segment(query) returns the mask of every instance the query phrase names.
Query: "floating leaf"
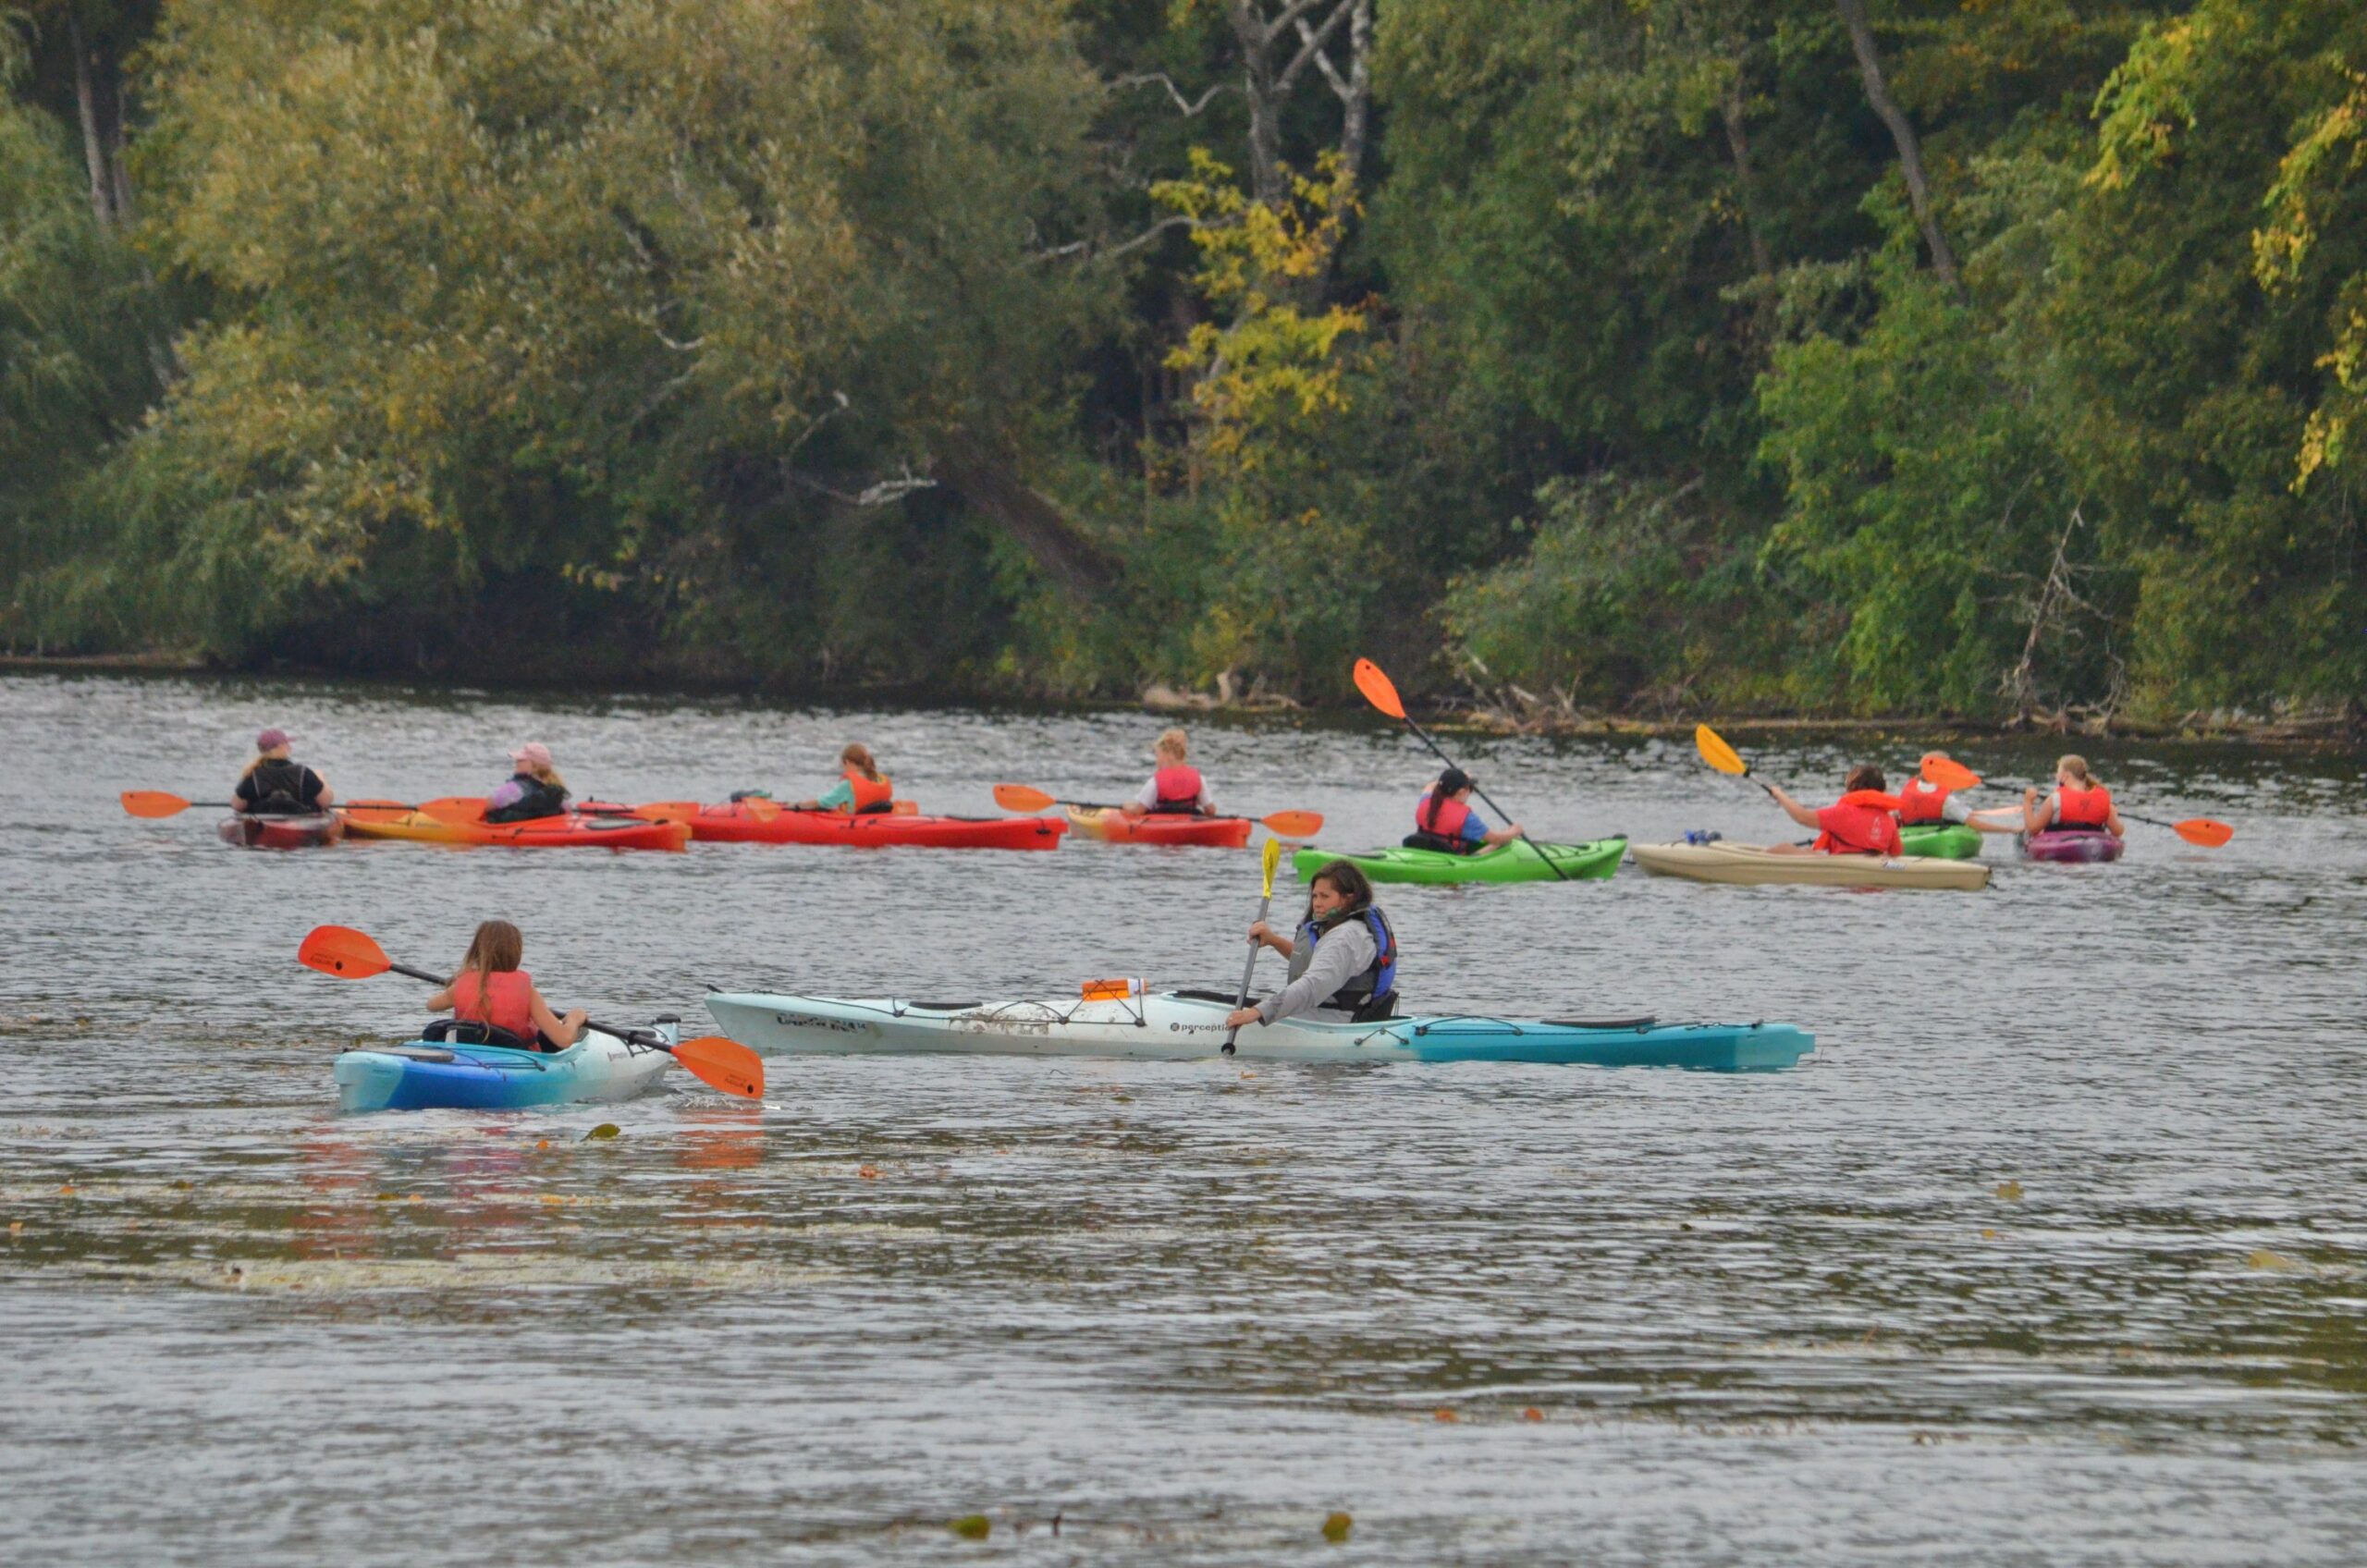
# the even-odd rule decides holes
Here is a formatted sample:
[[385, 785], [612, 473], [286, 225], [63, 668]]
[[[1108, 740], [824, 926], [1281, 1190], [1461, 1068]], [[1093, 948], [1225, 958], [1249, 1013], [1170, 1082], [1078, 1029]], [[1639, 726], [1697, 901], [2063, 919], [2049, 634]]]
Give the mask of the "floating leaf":
[[584, 1141], [613, 1139], [620, 1135], [620, 1129], [617, 1124], [605, 1122], [590, 1130], [584, 1136]]
[[2251, 1268], [2264, 1270], [2287, 1270], [2300, 1267], [2295, 1261], [2268, 1249], [2256, 1249], [2250, 1253], [2247, 1262]]
[[14, 1235], [18, 1235], [23, 1233], [25, 1227], [24, 1220], [12, 1220], [9, 1225], [9, 1234]]
[[956, 1518], [949, 1522], [949, 1529], [957, 1536], [969, 1540], [986, 1540], [988, 1537], [992, 1525], [987, 1515], [975, 1513]]
[[551, 1146], [548, 1138], [539, 1139], [535, 1145], [538, 1150], [547, 1149]]
[[858, 1168], [857, 1175], [863, 1180], [877, 1180], [880, 1174], [877, 1167], [869, 1165], [865, 1165]]
[[1441, 1407], [1434, 1411], [1433, 1420], [1442, 1423], [1454, 1423], [1460, 1420], [1458, 1414], [1451, 1407]]
[[2021, 1201], [2025, 1191], [2017, 1181], [2009, 1180], [1999, 1184], [1995, 1189], [1995, 1195], [2001, 1199], [2011, 1202]]
[[1335, 1511], [1327, 1515], [1321, 1527], [1321, 1534], [1326, 1540], [1333, 1544], [1343, 1544], [1348, 1540], [1353, 1527], [1353, 1518], [1348, 1513]]
[[1524, 1408], [1521, 1413], [1522, 1417], [1525, 1421], [1533, 1422], [1541, 1422], [1546, 1418], [1541, 1409], [1533, 1406]]

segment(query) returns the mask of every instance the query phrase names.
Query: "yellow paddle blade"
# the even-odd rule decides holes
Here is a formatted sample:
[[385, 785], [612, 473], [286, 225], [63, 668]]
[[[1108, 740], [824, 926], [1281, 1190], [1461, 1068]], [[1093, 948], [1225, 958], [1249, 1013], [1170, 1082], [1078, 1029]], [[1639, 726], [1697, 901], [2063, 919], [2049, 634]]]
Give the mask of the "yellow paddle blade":
[[1377, 709], [1392, 718], [1402, 720], [1407, 716], [1398, 692], [1387, 675], [1371, 659], [1360, 657], [1355, 663], [1353, 672], [1355, 683], [1362, 695]]
[[1968, 790], [1980, 787], [1982, 778], [1968, 768], [1942, 754], [1934, 753], [1924, 758], [1920, 767], [1920, 778], [1933, 786], [1952, 791]]
[[124, 810], [136, 817], [159, 818], [174, 815], [189, 808], [191, 802], [181, 797], [162, 790], [132, 790], [123, 792], [119, 798]]
[[1734, 777], [1746, 777], [1749, 768], [1735, 750], [1706, 724], [1697, 725], [1695, 737], [1698, 750], [1704, 762], [1715, 770]]
[[764, 1089], [764, 1072], [761, 1060], [749, 1048], [722, 1035], [707, 1035], [679, 1042], [670, 1051], [678, 1062], [701, 1080], [727, 1093], [753, 1099], [761, 1099]]
[[1268, 838], [1262, 854], [1263, 895], [1270, 900], [1276, 872], [1282, 854], [1282, 841], [1275, 838]]

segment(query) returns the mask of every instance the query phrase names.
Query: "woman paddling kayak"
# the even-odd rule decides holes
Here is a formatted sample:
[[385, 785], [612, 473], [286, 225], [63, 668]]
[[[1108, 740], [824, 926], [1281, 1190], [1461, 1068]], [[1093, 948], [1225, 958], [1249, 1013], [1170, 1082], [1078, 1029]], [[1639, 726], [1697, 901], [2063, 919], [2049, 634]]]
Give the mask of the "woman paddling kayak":
[[1346, 861], [1334, 861], [1317, 872], [1310, 886], [1308, 909], [1294, 937], [1281, 937], [1262, 919], [1250, 927], [1251, 939], [1277, 950], [1289, 961], [1289, 984], [1257, 1006], [1241, 1008], [1227, 1016], [1227, 1027], [1235, 1029], [1304, 1015], [1321, 1021], [1377, 1022], [1393, 1015], [1397, 1000], [1395, 983], [1398, 951], [1392, 929], [1373, 900], [1372, 887], [1360, 869]]
[[483, 1043], [556, 1052], [572, 1045], [582, 1033], [587, 1015], [581, 1008], [558, 1016], [521, 966], [523, 938], [518, 927], [505, 921], [494, 920], [480, 924], [455, 980], [430, 998], [427, 1006], [434, 1011], [452, 1011], [458, 1023], [477, 1024], [493, 1031]]
[[2026, 788], [2020, 819], [2013, 830], [2033, 835], [2049, 830], [2107, 833], [2115, 839], [2125, 838], [2125, 827], [2107, 789], [2095, 778], [2084, 757], [2067, 753], [2057, 760], [2054, 790], [2042, 801], [2039, 789]]
[[1517, 822], [1493, 830], [1467, 803], [1476, 787], [1474, 779], [1457, 766], [1450, 766], [1417, 799], [1415, 814], [1416, 830], [1402, 840], [1403, 847], [1468, 855], [1523, 837], [1523, 830]]
[[517, 823], [566, 815], [570, 794], [562, 778], [556, 769], [549, 747], [536, 741], [525, 743], [510, 754], [514, 775], [487, 797], [484, 821], [493, 824]]
[[857, 815], [885, 814], [893, 811], [893, 782], [880, 771], [867, 746], [851, 741], [840, 753], [841, 780], [819, 797], [796, 802], [791, 809], [808, 812], [836, 811]]
[[1906, 778], [1897, 792], [1901, 827], [1934, 827], [1952, 823], [1987, 833], [2019, 833], [2021, 812], [2005, 806], [1976, 810], [1968, 805], [1956, 792], [1924, 777], [1933, 764], [1953, 762], [1944, 753], [1925, 753], [1919, 761], [1919, 772]]
[[1149, 815], [1188, 815], [1213, 816], [1219, 814], [1200, 771], [1188, 765], [1188, 739], [1181, 728], [1165, 730], [1156, 741], [1153, 754], [1158, 766], [1153, 776], [1122, 809], [1125, 817], [1138, 820]]
[[247, 764], [232, 793], [237, 811], [247, 815], [300, 815], [324, 811], [336, 798], [324, 778], [312, 768], [292, 760], [290, 737], [276, 727], [264, 729], [256, 738], [257, 755]]
[[1895, 858], [1902, 853], [1898, 816], [1899, 800], [1886, 792], [1883, 772], [1872, 765], [1858, 765], [1846, 774], [1842, 797], [1833, 805], [1812, 810], [1802, 805], [1779, 787], [1767, 785], [1770, 795], [1800, 826], [1818, 829], [1818, 838], [1810, 845], [1781, 844], [1766, 846], [1770, 852], [1781, 854], [1831, 853], [1877, 855]]

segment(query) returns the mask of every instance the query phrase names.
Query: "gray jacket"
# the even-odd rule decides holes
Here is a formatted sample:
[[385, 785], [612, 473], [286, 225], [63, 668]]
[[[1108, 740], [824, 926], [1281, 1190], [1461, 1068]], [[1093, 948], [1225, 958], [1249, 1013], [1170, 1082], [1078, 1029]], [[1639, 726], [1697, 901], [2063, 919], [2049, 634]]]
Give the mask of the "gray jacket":
[[1290, 961], [1288, 985], [1257, 1006], [1261, 1019], [1269, 1023], [1282, 1018], [1312, 1014], [1334, 1022], [1347, 1017], [1346, 1012], [1320, 1006], [1375, 962], [1378, 956], [1377, 943], [1367, 922], [1358, 917], [1334, 926], [1315, 943], [1297, 942]]

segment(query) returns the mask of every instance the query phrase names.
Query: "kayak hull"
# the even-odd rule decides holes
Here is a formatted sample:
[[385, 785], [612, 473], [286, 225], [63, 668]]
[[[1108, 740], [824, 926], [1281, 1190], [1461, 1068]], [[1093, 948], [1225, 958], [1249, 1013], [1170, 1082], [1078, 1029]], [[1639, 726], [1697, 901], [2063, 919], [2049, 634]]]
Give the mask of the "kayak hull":
[[1904, 856], [1959, 860], [1975, 858], [1981, 854], [1983, 836], [1977, 829], [1959, 824], [1944, 824], [1905, 826], [1899, 830]]
[[[337, 1057], [333, 1069], [342, 1110], [352, 1112], [445, 1109], [508, 1110], [581, 1103], [608, 1103], [630, 1098], [647, 1089], [672, 1063], [668, 1050], [589, 1031], [573, 1047], [554, 1054], [457, 1043], [415, 1041], [400, 1047], [349, 1050]], [[677, 1041], [680, 1028], [670, 1020], [652, 1027], [669, 1046]]]
[[442, 821], [421, 813], [368, 807], [348, 807], [343, 811], [347, 832], [354, 838], [525, 848], [594, 847], [613, 850], [680, 851], [686, 847], [692, 831], [680, 823], [646, 821], [632, 817], [571, 814], [512, 824]]
[[[938, 1003], [763, 994], [717, 994], [706, 1004], [722, 1029], [764, 1056], [906, 1056], [947, 1054], [1175, 1060], [1220, 1059], [1233, 999], [1227, 993], [1180, 991], [1114, 999]], [[1706, 1071], [1769, 1071], [1791, 1066], [1815, 1047], [1812, 1035], [1788, 1024], [1662, 1023], [1650, 1019], [1589, 1022], [1449, 1016], [1401, 1018], [1368, 1023], [1291, 1019], [1238, 1032], [1236, 1061], [1309, 1063], [1498, 1061], [1560, 1065], [1653, 1066]]]
[[1066, 817], [1079, 833], [1103, 841], [1240, 849], [1247, 846], [1254, 826], [1250, 818], [1215, 817], [1158, 814], [1132, 819], [1118, 808], [1069, 806]]
[[2050, 829], [2020, 839], [2020, 851], [2025, 859], [2048, 862], [2081, 864], [2112, 862], [2120, 859], [2125, 850], [2125, 841], [2106, 831]]
[[1631, 851], [1637, 864], [1650, 874], [1704, 882], [1750, 886], [1789, 884], [1853, 888], [1978, 890], [1987, 886], [1991, 873], [1986, 864], [1938, 858], [1899, 858], [1818, 853], [1778, 854], [1762, 847], [1720, 842], [1707, 845], [1677, 843], [1637, 846]]
[[688, 822], [691, 835], [701, 841], [811, 844], [869, 847], [905, 846], [965, 849], [1057, 850], [1069, 824], [1060, 819], [1040, 817], [975, 818], [906, 814], [780, 811], [763, 818], [740, 802], [705, 806]]
[[1467, 856], [1420, 849], [1397, 847], [1345, 854], [1314, 847], [1298, 850], [1293, 858], [1299, 879], [1309, 882], [1323, 865], [1339, 859], [1355, 864], [1371, 881], [1413, 884], [1493, 883], [1600, 879], [1613, 876], [1628, 845], [1625, 838], [1614, 838], [1580, 843], [1534, 845], [1515, 839]]
[[241, 847], [265, 849], [296, 849], [324, 846], [340, 841], [345, 832], [345, 820], [333, 810], [292, 815], [235, 815], [220, 822], [217, 834], [226, 842]]

